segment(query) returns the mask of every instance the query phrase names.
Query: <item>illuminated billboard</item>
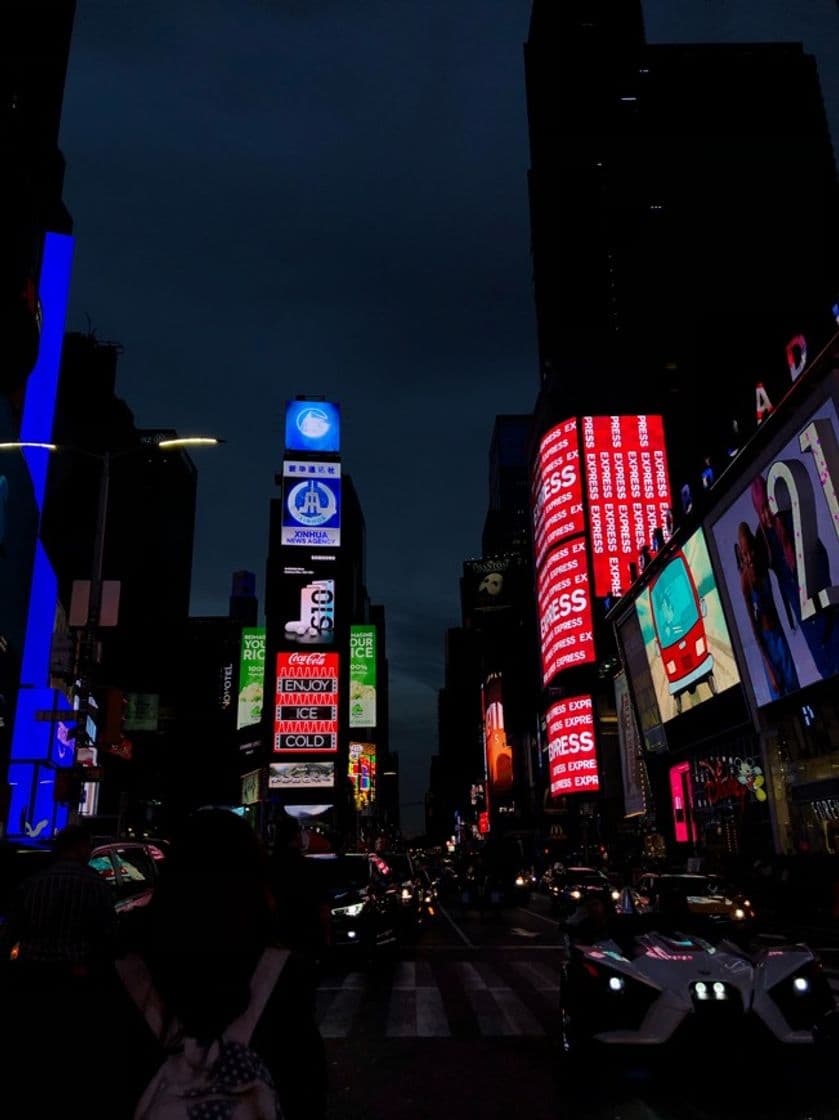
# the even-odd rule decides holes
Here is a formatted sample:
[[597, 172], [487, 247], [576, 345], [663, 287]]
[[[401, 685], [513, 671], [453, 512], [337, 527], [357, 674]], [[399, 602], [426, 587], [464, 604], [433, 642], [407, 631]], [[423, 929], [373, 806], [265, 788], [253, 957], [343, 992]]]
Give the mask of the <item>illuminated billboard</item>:
[[341, 496], [341, 468], [337, 462], [287, 461], [283, 465], [283, 491], [281, 541], [283, 545], [298, 546], [309, 548], [340, 546]]
[[523, 565], [520, 557], [513, 554], [464, 561], [461, 586], [462, 608], [466, 625], [475, 628], [485, 628], [505, 623], [512, 617], [514, 608], [523, 604], [525, 592], [524, 586], [525, 582]]
[[509, 792], [513, 785], [513, 756], [511, 747], [507, 740], [504, 722], [504, 712], [502, 690], [502, 678], [500, 673], [492, 673], [487, 677], [482, 690], [485, 758], [487, 779], [491, 795]]
[[543, 683], [547, 686], [559, 672], [570, 667], [595, 661], [595, 652], [585, 539], [576, 538], [557, 547], [549, 556], [537, 579], [537, 596], [540, 625]]
[[285, 422], [285, 445], [287, 451], [314, 453], [337, 453], [340, 448], [340, 416], [339, 407], [336, 403], [314, 400], [295, 400], [287, 402]]
[[551, 796], [561, 796], [574, 793], [597, 793], [600, 787], [596, 749], [595, 722], [592, 696], [585, 695], [562, 700], [551, 705], [547, 713], [548, 752]]
[[269, 763], [269, 780], [268, 784], [270, 789], [299, 789], [330, 788], [334, 787], [334, 763], [330, 761], [307, 761]]
[[712, 517], [712, 534], [719, 560], [719, 569], [731, 607], [731, 620], [742, 647], [744, 664], [756, 704], [760, 707], [839, 673], [839, 423], [836, 402], [828, 399], [783, 435], [737, 488], [737, 495], [721, 515]]
[[377, 645], [376, 627], [368, 625], [352, 625], [350, 635], [350, 702], [349, 725], [352, 728], [362, 727], [369, 728], [375, 727], [377, 718], [376, 699], [377, 680], [376, 675]]
[[567, 537], [584, 533], [585, 527], [577, 419], [569, 419], [551, 429], [541, 440], [532, 489], [532, 500], [534, 539], [534, 552], [537, 569], [541, 566], [550, 549]]
[[335, 578], [321, 578], [311, 565], [284, 566], [280, 590], [284, 615], [284, 643], [321, 646], [333, 644], [335, 635]]
[[593, 594], [597, 597], [618, 596], [630, 586], [629, 564], [636, 561], [641, 549], [650, 545], [654, 531], [665, 525], [671, 505], [662, 417], [658, 416], [585, 416], [582, 421], [582, 440], [587, 493], [588, 524], [593, 566]]
[[646, 802], [644, 786], [644, 767], [641, 738], [633, 707], [625, 672], [618, 672], [615, 677], [615, 701], [624, 795], [625, 818], [644, 814], [646, 810]]
[[274, 731], [274, 752], [335, 753], [338, 747], [339, 658], [337, 653], [316, 652], [298, 653], [277, 653]]
[[237, 730], [260, 723], [262, 716], [264, 685], [265, 640], [265, 628], [243, 628], [242, 632], [239, 673], [239, 684], [237, 704]]
[[739, 683], [739, 676], [703, 531], [697, 530], [682, 547], [674, 552], [636, 599], [635, 605], [661, 719], [666, 722]]
[[360, 810], [369, 805], [375, 800], [376, 784], [376, 747], [374, 743], [366, 742], [350, 742], [349, 747], [349, 775], [353, 788], [356, 808]]

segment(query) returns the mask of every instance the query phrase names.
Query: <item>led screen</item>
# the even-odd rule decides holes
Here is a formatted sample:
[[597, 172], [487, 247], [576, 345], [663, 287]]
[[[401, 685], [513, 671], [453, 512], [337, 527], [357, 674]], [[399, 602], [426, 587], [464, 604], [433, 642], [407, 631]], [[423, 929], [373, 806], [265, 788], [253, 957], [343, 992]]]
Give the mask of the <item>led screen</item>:
[[550, 554], [538, 578], [537, 589], [540, 625], [543, 684], [548, 685], [558, 673], [569, 667], [594, 661], [595, 656], [585, 539], [577, 538], [559, 546]]
[[308, 400], [297, 400], [286, 403], [285, 442], [287, 451], [318, 453], [337, 453], [340, 448], [340, 414], [338, 405], [331, 402]]
[[646, 807], [644, 791], [642, 743], [625, 673], [621, 672], [615, 676], [615, 695], [618, 735], [621, 757], [621, 766], [624, 794], [625, 817], [630, 817], [644, 814]]
[[376, 660], [377, 656], [376, 627], [367, 625], [353, 625], [350, 634], [350, 703], [349, 726], [353, 728], [361, 727], [372, 728], [376, 726]]
[[670, 558], [638, 596], [635, 605], [661, 719], [666, 722], [739, 683], [739, 676], [704, 535], [699, 529]]
[[482, 691], [486, 772], [491, 795], [509, 792], [513, 784], [513, 753], [507, 739], [504, 723], [504, 711], [501, 673], [492, 673], [487, 677]]
[[265, 628], [243, 628], [242, 632], [237, 703], [237, 730], [260, 723], [262, 716], [264, 685], [265, 640]]
[[582, 436], [588, 503], [588, 519], [593, 569], [593, 592], [596, 597], [618, 596], [631, 585], [629, 564], [636, 561], [642, 547], [650, 544], [655, 530], [665, 525], [671, 501], [662, 418], [657, 415], [583, 417]]
[[331, 788], [334, 786], [334, 763], [330, 761], [308, 761], [269, 763], [269, 789]]
[[541, 566], [551, 548], [565, 538], [585, 532], [581, 471], [579, 457], [579, 439], [576, 419], [570, 419], [552, 428], [540, 442], [536, 473], [533, 480], [532, 499], [534, 534], [534, 552], [537, 568]]
[[323, 575], [316, 567], [309, 563], [304, 563], [298, 566], [286, 566], [283, 570], [283, 576], [279, 589], [282, 598], [284, 645], [295, 644], [305, 646], [316, 646], [333, 645], [335, 638], [335, 613], [336, 599], [334, 578]]
[[337, 749], [338, 727], [339, 654], [322, 652], [292, 653], [277, 653], [274, 734], [274, 751], [334, 753]]
[[548, 753], [551, 796], [561, 796], [574, 793], [597, 793], [600, 787], [596, 745], [593, 701], [591, 696], [577, 696], [554, 703], [547, 711]]
[[376, 784], [376, 747], [374, 743], [366, 742], [350, 742], [349, 747], [349, 776], [352, 784], [356, 808], [360, 810], [369, 805], [375, 800]]
[[734, 502], [713, 522], [712, 533], [749, 682], [758, 707], [764, 705], [818, 681], [830, 679], [839, 672], [839, 423], [835, 401], [827, 401], [796, 427], [794, 434], [775, 454], [768, 455], [741, 486]]
[[286, 460], [283, 465], [283, 493], [281, 539], [283, 545], [311, 548], [336, 546], [340, 545], [341, 491], [340, 465], [333, 462], [308, 462]]

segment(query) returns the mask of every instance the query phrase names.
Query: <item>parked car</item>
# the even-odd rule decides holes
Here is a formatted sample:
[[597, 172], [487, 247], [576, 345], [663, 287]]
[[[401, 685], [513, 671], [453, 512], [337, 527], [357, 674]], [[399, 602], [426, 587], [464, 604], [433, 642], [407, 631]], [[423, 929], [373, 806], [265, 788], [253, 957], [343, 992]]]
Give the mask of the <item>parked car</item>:
[[400, 918], [398, 888], [385, 860], [378, 854], [356, 853], [332, 854], [306, 855], [317, 869], [323, 891], [329, 900], [331, 921], [331, 944], [334, 949], [373, 952], [382, 947], [396, 942]]

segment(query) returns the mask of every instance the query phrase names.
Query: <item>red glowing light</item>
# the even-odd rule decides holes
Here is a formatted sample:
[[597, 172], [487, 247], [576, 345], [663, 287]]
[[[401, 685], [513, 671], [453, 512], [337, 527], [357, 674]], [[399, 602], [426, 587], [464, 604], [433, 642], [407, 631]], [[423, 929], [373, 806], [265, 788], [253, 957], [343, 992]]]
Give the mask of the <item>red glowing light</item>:
[[595, 793], [599, 791], [599, 776], [596, 746], [593, 700], [591, 696], [578, 696], [557, 702], [549, 708], [547, 715], [549, 770], [552, 797], [573, 793]]
[[595, 658], [591, 605], [585, 539], [575, 538], [556, 548], [549, 556], [537, 579], [538, 607], [540, 623], [543, 682], [547, 686], [559, 672], [571, 666], [593, 662]]

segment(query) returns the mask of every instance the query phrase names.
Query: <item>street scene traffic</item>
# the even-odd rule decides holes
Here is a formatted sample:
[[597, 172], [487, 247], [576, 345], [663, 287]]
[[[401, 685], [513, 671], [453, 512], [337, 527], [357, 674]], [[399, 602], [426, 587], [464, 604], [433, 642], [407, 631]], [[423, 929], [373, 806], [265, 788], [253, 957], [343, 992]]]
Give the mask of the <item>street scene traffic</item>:
[[839, 13], [835, 4], [768, 5], [752, 0], [543, 0], [257, 3], [252, 0], [7, 0], [0, 21], [0, 821], [0, 1114], [99, 1120], [736, 1120], [837, 1120], [839, 1103]]

